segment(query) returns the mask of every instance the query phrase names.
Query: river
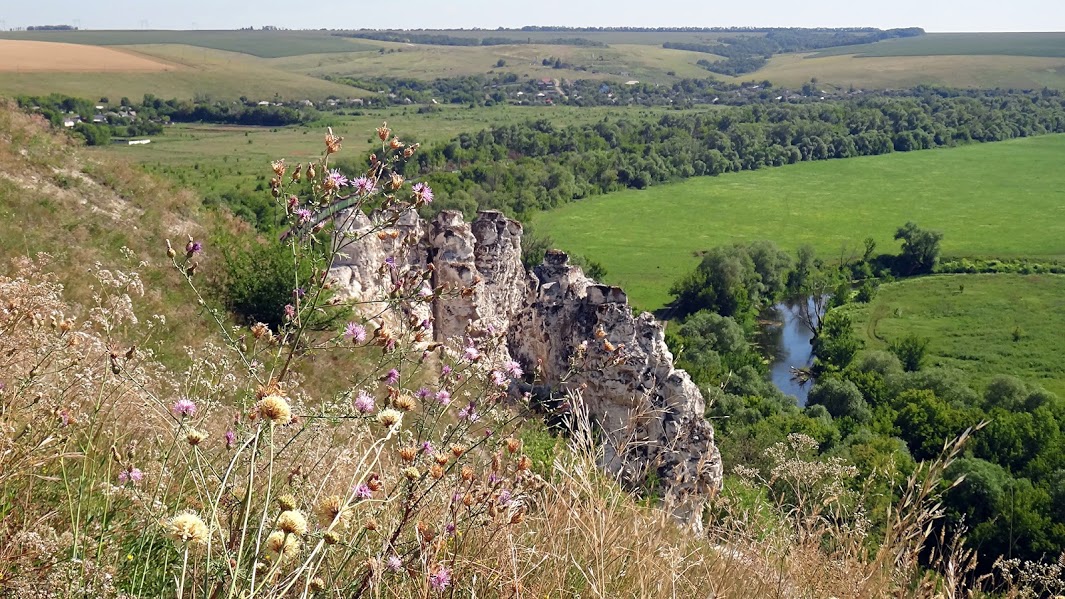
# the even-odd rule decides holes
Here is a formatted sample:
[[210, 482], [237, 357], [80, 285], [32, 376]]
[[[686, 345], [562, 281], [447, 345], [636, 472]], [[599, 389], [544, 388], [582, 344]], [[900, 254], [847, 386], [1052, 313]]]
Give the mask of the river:
[[[813, 365], [813, 354], [811, 342], [814, 333], [799, 319], [799, 300], [777, 303], [761, 315], [763, 323], [759, 341], [771, 351], [770, 378], [774, 385], [784, 393], [796, 397], [799, 406], [805, 405], [812, 382], [801, 384], [792, 378], [792, 368], [805, 368]], [[812, 303], [812, 297], [806, 300]]]

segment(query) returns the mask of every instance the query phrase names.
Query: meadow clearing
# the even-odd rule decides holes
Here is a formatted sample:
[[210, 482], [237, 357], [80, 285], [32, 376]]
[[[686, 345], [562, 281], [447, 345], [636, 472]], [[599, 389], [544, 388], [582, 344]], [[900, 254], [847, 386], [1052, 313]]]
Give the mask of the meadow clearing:
[[1065, 275], [980, 274], [976, 275], [940, 275], [916, 278], [883, 285], [869, 304], [853, 304], [843, 308], [852, 316], [856, 331], [869, 349], [886, 349], [889, 343], [906, 335], [914, 334], [929, 340], [927, 364], [960, 369], [979, 388], [983, 388], [996, 374], [1007, 372], [1024, 380], [1038, 384], [1059, 395], [1065, 394], [1065, 366], [1059, 358], [1065, 353], [1065, 338], [1060, 334], [1065, 328]]
[[642, 190], [629, 190], [582, 200], [536, 216], [531, 222], [539, 232], [551, 236], [556, 246], [601, 262], [607, 268], [609, 282], [623, 286], [636, 307], [655, 310], [669, 302], [668, 288], [698, 263], [697, 252], [722, 244], [767, 239], [790, 251], [808, 243], [828, 260], [860, 254], [863, 239], [872, 236], [881, 252], [897, 252], [893, 232], [907, 221], [944, 232], [943, 255], [951, 256], [1027, 257], [1057, 259], [1065, 258], [1065, 172], [1060, 167], [1065, 145], [1065, 136], [1057, 135], [935, 150], [796, 164], [772, 169], [698, 178]]

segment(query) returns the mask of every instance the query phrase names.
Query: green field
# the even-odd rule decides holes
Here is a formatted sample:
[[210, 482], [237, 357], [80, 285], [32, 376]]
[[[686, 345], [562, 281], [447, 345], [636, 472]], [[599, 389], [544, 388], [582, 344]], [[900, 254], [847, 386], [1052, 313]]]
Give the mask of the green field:
[[857, 254], [864, 238], [874, 237], [880, 251], [895, 252], [894, 230], [909, 220], [944, 233], [943, 253], [956, 256], [1034, 257], [1060, 259], [1065, 256], [1065, 134], [944, 149], [798, 164], [765, 170], [691, 179], [640, 191], [629, 190], [583, 200], [536, 216], [532, 223], [541, 232], [550, 235], [557, 246], [602, 262], [607, 269], [609, 282], [624, 286], [637, 307], [654, 310], [669, 301], [669, 286], [697, 264], [697, 251], [733, 242], [769, 239], [789, 250], [811, 243], [824, 258]]
[[815, 53], [814, 57], [846, 55], [855, 55], [869, 57], [957, 55], [978, 55], [982, 56], [997, 55], [1046, 57], [1065, 57], [1065, 32], [1033, 32], [1029, 33], [932, 33], [917, 37], [891, 39], [871, 44], [831, 48]]
[[247, 54], [264, 58], [269, 58], [317, 53], [348, 52], [377, 49], [379, 44], [369, 41], [339, 37], [316, 31], [214, 31], [124, 30], [87, 30], [83, 31], [34, 31], [0, 32], [0, 39], [10, 39], [111, 46], [118, 45], [178, 44]]
[[868, 349], [884, 349], [889, 342], [911, 333], [930, 340], [928, 364], [958, 368], [972, 377], [975, 388], [981, 388], [997, 373], [1007, 373], [1040, 385], [1060, 395], [1065, 395], [1065, 335], [1065, 276], [1056, 275], [943, 275], [911, 279], [881, 286], [872, 303], [847, 306]]

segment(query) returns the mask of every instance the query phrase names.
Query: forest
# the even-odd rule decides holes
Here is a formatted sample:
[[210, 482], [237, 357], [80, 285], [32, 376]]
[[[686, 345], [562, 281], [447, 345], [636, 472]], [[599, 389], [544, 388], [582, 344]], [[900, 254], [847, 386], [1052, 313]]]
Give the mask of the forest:
[[483, 130], [428, 147], [406, 168], [406, 174], [429, 180], [439, 199], [434, 209], [455, 208], [471, 216], [477, 209], [497, 208], [519, 217], [585, 197], [625, 188], [640, 188], [675, 180], [810, 161], [911, 151], [976, 142], [985, 142], [1065, 131], [1065, 96], [1058, 92], [957, 91], [923, 88], [909, 96], [863, 95], [839, 101], [801, 104], [757, 104], [708, 112], [668, 114], [652, 122], [609, 117], [595, 124], [559, 127], [545, 120]]

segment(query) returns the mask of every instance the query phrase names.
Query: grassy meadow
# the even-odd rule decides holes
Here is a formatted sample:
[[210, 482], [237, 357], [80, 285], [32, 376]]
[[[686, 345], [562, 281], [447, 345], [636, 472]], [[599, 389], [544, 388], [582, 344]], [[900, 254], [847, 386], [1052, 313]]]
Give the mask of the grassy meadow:
[[549, 234], [557, 246], [599, 261], [607, 268], [609, 281], [623, 286], [637, 307], [654, 310], [669, 302], [668, 287], [697, 264], [697, 252], [720, 244], [770, 239], [789, 251], [808, 243], [826, 258], [859, 253], [864, 237], [874, 237], [880, 251], [894, 252], [898, 244], [891, 239], [896, 229], [909, 220], [944, 233], [943, 253], [953, 256], [1037, 257], [1059, 259], [1065, 257], [1065, 172], [1060, 168], [1065, 149], [1065, 136], [1058, 135], [954, 148], [798, 164], [760, 171], [732, 173], [713, 178], [702, 177], [639, 191], [629, 190], [583, 200], [536, 216], [532, 222], [539, 232]]
[[1058, 275], [939, 275], [906, 280], [881, 286], [874, 300], [868, 304], [855, 304], [846, 308], [853, 317], [856, 329], [868, 349], [885, 349], [891, 341], [911, 333], [929, 339], [928, 364], [960, 369], [973, 379], [975, 388], [983, 388], [996, 373], [1007, 373], [1038, 384], [1059, 395], [1065, 394], [1065, 366], [1060, 358], [1065, 352], [1065, 338], [1060, 334], [1065, 328], [1065, 277]]

